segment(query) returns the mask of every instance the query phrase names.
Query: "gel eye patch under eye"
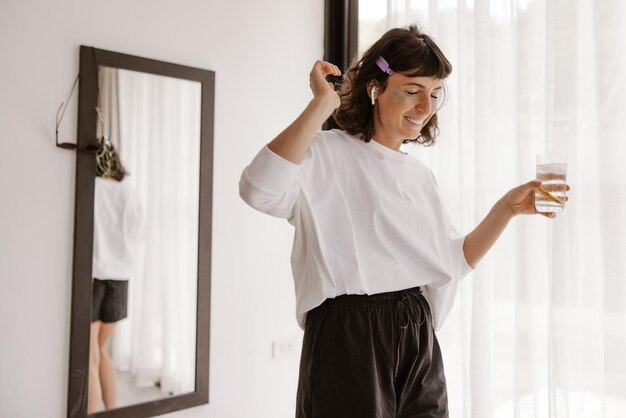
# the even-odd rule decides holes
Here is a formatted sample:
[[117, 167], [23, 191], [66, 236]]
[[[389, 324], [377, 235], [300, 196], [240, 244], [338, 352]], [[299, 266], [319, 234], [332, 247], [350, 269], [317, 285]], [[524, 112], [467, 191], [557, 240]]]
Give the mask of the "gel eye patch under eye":
[[418, 100], [419, 94], [410, 94], [401, 90], [394, 88], [390, 88], [390, 92], [392, 97], [397, 101], [407, 104], [412, 104], [417, 102]]

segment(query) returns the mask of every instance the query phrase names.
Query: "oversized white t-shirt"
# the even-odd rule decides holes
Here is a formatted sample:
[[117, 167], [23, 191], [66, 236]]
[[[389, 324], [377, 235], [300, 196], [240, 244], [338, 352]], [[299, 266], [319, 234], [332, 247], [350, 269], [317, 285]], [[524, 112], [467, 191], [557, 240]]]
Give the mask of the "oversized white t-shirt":
[[134, 272], [139, 243], [143, 238], [145, 231], [145, 223], [140, 202], [134, 190], [130, 188], [127, 182], [118, 182], [113, 180], [96, 177], [95, 186], [94, 209], [94, 235], [92, 277], [104, 280], [128, 280]]
[[471, 269], [464, 258], [463, 247], [464, 237], [457, 233], [442, 204], [433, 174], [426, 166], [414, 157], [391, 149], [373, 140], [367, 143], [340, 130], [318, 132], [299, 166], [281, 157], [265, 146], [242, 173], [240, 184], [240, 196], [251, 206], [267, 214], [287, 219], [296, 228], [291, 259], [296, 297], [296, 314], [299, 325], [303, 327], [306, 313], [328, 299], [344, 294], [374, 294], [422, 286], [433, 312], [435, 330], [440, 328], [452, 305], [458, 283]]

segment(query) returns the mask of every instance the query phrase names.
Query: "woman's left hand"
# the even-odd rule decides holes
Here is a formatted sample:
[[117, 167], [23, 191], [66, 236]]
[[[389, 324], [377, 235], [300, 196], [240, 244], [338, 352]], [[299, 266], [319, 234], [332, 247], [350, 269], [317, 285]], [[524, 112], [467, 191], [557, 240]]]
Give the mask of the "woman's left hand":
[[[535, 205], [535, 199], [536, 189], [542, 185], [541, 181], [537, 180], [533, 180], [512, 189], [503, 197], [503, 199], [512, 212], [513, 215], [528, 214], [540, 214], [549, 218], [553, 218], [557, 215], [554, 213], [537, 212]], [[569, 185], [565, 185], [568, 192], [570, 189]], [[567, 197], [565, 199], [567, 202]]]

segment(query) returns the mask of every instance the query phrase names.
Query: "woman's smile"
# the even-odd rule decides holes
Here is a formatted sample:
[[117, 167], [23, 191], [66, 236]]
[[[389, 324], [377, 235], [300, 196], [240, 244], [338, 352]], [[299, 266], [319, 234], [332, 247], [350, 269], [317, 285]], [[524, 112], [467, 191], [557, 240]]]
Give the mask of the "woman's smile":
[[414, 118], [410, 116], [404, 116], [404, 119], [410, 123], [411, 124], [417, 127], [421, 127], [424, 121], [424, 118], [420, 119]]

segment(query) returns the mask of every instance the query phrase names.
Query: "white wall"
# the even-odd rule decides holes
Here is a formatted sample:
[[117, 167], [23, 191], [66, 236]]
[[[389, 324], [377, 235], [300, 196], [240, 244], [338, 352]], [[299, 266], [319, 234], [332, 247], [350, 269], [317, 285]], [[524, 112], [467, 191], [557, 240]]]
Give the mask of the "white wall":
[[[302, 336], [295, 321], [293, 287], [289, 265], [292, 229], [285, 221], [267, 217], [246, 206], [238, 197], [239, 173], [261, 147], [296, 117], [309, 99], [308, 72], [314, 60], [323, 56], [323, 1], [297, 0], [232, 1], [166, 0], [103, 1], [77, 0], [0, 0], [0, 127], [1, 154], [0, 196], [0, 417], [65, 417], [67, 395], [75, 166], [75, 154], [54, 147], [54, 125], [56, 109], [65, 98], [78, 70], [78, 51], [82, 44], [216, 71], [216, 101], [212, 297], [209, 405], [169, 414], [173, 417], [276, 418], [293, 416], [299, 355], [272, 361], [271, 342], [274, 338]], [[76, 96], [61, 127], [63, 139], [74, 139], [76, 123]]]

